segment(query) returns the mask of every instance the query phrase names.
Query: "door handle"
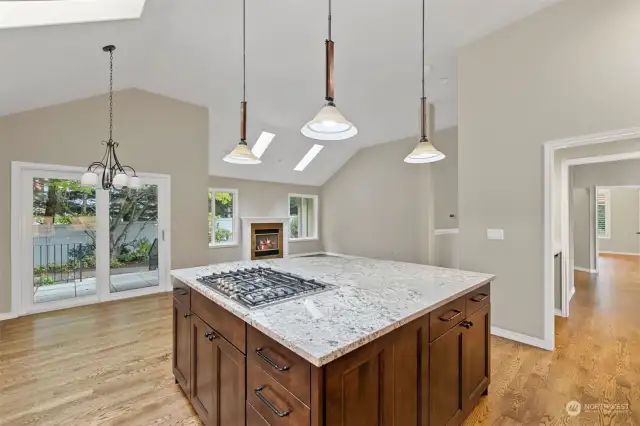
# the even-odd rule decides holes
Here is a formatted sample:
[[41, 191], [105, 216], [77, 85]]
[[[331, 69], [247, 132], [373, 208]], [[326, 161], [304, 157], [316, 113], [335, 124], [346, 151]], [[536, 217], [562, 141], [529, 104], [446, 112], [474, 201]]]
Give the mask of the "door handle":
[[255, 389], [255, 393], [258, 398], [279, 417], [283, 417], [287, 416], [291, 413], [291, 409], [287, 409], [286, 411], [282, 412], [277, 409], [274, 405], [263, 396], [261, 392], [265, 387], [265, 385], [262, 385]]

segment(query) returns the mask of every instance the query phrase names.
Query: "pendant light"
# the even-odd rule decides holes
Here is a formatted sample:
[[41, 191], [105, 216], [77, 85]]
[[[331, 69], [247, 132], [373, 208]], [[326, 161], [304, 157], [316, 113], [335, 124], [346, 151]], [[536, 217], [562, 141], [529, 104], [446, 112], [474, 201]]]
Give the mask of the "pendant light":
[[331, 38], [331, 0], [329, 0], [328, 31], [328, 38], [325, 43], [326, 57], [326, 77], [325, 86], [327, 103], [316, 116], [302, 127], [301, 131], [303, 135], [309, 138], [319, 140], [342, 140], [350, 138], [357, 134], [357, 128], [340, 113], [334, 102], [334, 80], [333, 76], [334, 60], [334, 43]]
[[243, 100], [241, 103], [241, 136], [239, 144], [234, 149], [234, 150], [222, 159], [226, 162], [236, 164], [248, 164], [246, 165], [260, 164], [261, 160], [256, 156], [252, 152], [248, 147], [246, 141], [246, 117], [247, 113], [246, 90], [246, 8], [246, 0], [243, 0], [243, 84]]
[[404, 160], [407, 163], [428, 163], [440, 161], [445, 158], [444, 154], [436, 149], [434, 145], [428, 140], [427, 133], [427, 105], [425, 93], [425, 0], [422, 0], [422, 87], [421, 110], [421, 137], [419, 143], [414, 149]]
[[[120, 143], [113, 141], [113, 62], [115, 46], [109, 45], [104, 47], [102, 51], [110, 53], [110, 77], [109, 100], [109, 137], [108, 141], [102, 141], [106, 146], [106, 150], [101, 161], [92, 163], [91, 164], [81, 178], [81, 186], [88, 187], [101, 188], [108, 191], [110, 188], [121, 189], [127, 187], [138, 190], [141, 186], [141, 182], [133, 168], [125, 165], [121, 165], [116, 154], [116, 149]], [[130, 178], [124, 169], [130, 170], [133, 174]], [[103, 175], [99, 177], [100, 172]]]

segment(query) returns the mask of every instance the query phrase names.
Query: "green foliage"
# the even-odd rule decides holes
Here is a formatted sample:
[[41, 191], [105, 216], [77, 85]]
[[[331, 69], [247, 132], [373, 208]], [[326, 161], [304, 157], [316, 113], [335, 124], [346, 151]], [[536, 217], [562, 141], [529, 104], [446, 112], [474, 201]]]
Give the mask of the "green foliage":
[[230, 241], [232, 237], [232, 232], [222, 228], [217, 228], [216, 231], [216, 241], [217, 243]]
[[37, 286], [45, 286], [54, 284], [56, 281], [55, 277], [44, 275], [46, 276], [41, 276], [36, 279], [35, 284]]
[[293, 238], [298, 238], [299, 236], [299, 225], [298, 216], [292, 216], [290, 220], [290, 237]]

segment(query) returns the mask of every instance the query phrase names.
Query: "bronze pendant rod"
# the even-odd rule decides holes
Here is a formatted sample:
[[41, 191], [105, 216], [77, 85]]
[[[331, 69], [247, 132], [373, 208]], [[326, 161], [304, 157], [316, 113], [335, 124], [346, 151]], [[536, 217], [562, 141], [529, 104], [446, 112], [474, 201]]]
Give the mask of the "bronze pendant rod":
[[421, 141], [428, 141], [426, 124], [427, 118], [427, 107], [425, 91], [425, 4], [426, 0], [422, 0], [422, 87], [421, 110]]
[[246, 126], [247, 106], [247, 102], [242, 100], [241, 105], [241, 142], [245, 142], [246, 144]]
[[334, 79], [333, 75], [334, 65], [334, 42], [328, 39], [325, 44], [326, 48], [326, 100], [331, 103], [334, 101]]

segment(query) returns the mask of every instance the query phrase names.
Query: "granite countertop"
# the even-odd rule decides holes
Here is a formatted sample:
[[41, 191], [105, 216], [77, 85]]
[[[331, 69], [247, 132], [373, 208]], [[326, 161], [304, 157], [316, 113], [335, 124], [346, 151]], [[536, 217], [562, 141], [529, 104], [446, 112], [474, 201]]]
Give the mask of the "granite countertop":
[[[202, 267], [172, 270], [171, 275], [226, 309], [249, 324], [293, 351], [316, 366], [321, 366], [417, 318], [458, 297], [491, 281], [495, 275], [442, 268], [409, 263], [363, 258], [329, 257], [300, 257], [283, 259], [223, 263]], [[261, 308], [250, 310], [210, 289], [197, 281], [198, 277], [215, 273], [257, 266], [269, 267], [336, 285], [335, 289]], [[322, 316], [311, 312], [305, 305], [305, 300], [311, 300]]]

